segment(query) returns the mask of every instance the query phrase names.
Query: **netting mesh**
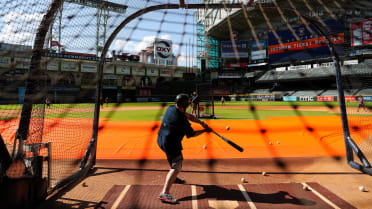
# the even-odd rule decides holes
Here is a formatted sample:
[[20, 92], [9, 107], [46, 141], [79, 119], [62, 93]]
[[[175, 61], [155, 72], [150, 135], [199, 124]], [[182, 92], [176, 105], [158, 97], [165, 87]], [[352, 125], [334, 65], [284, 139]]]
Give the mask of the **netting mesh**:
[[[0, 2], [0, 83], [2, 90], [0, 94], [0, 122], [1, 134], [11, 154], [15, 155], [17, 148], [17, 139], [27, 136], [24, 144], [29, 145], [50, 142], [52, 172], [50, 177], [54, 184], [65, 178], [78, 169], [93, 133], [95, 103], [115, 103], [106, 117], [110, 118], [123, 102], [138, 102], [143, 101], [172, 102], [175, 95], [181, 92], [191, 94], [200, 83], [208, 83], [208, 89], [199, 89], [206, 106], [222, 97], [228, 101], [237, 100], [246, 101], [255, 119], [259, 120], [252, 101], [285, 101], [292, 102], [315, 101], [332, 111], [338, 95], [335, 79], [334, 54], [340, 59], [343, 80], [352, 135], [366, 152], [370, 152], [371, 129], [369, 125], [371, 95], [370, 50], [370, 31], [371, 15], [368, 10], [370, 4], [367, 0], [346, 8], [348, 1], [322, 0], [231, 1], [183, 1], [190, 7], [155, 10], [139, 16], [125, 25], [121, 31], [115, 32], [124, 20], [142, 9], [161, 4], [181, 4], [178, 0], [161, 1], [133, 0], [108, 2], [95, 0], [87, 1], [77, 0], [53, 1], [57, 4], [43, 37], [42, 50], [38, 51], [36, 38], [41, 22], [51, 7], [52, 1], [33, 2], [14, 0]], [[355, 99], [361, 95], [365, 101], [365, 109], [358, 111]], [[99, 64], [101, 56], [105, 56], [103, 74], [99, 74]], [[40, 65], [30, 66], [32, 57], [41, 61]], [[49, 155], [44, 147], [37, 151], [39, 155]], [[296, 104], [292, 108], [295, 115], [301, 117]], [[330, 53], [328, 42], [332, 42], [334, 53]], [[95, 90], [101, 78], [103, 84], [101, 89]], [[209, 115], [216, 115], [213, 104], [213, 113], [207, 108]], [[262, 128], [262, 135], [266, 140], [267, 132]], [[107, 54], [102, 54], [108, 41]], [[279, 157], [274, 149], [272, 157]], [[20, 123], [22, 132], [17, 133]], [[28, 102], [31, 106], [21, 105]], [[303, 126], [309, 126], [305, 120]], [[167, 54], [170, 47], [173, 51]]]
[[358, 143], [361, 150], [366, 155], [367, 159], [371, 159], [372, 155], [372, 146], [371, 148], [372, 140], [372, 127], [370, 123], [370, 117], [369, 119], [370, 111], [371, 107], [370, 106], [371, 93], [370, 87], [372, 84], [372, 80], [369, 78], [350, 78], [348, 79], [344, 79], [345, 92], [349, 93], [345, 96], [346, 102], [346, 109], [347, 111], [351, 137]]

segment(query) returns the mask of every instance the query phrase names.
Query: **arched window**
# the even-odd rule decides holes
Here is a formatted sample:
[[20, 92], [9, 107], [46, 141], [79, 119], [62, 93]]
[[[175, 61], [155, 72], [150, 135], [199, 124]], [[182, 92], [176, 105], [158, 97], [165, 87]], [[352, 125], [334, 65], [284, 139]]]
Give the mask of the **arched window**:
[[136, 82], [133, 76], [129, 75], [127, 75], [123, 77], [123, 86], [136, 86]]
[[149, 78], [151, 77], [145, 76], [141, 78], [141, 86], [144, 87], [152, 86], [152, 80]]

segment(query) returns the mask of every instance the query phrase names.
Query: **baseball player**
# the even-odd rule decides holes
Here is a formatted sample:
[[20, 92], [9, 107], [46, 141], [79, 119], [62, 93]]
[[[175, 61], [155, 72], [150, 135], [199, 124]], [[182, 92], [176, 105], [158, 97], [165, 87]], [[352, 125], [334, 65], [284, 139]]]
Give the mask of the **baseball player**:
[[[177, 199], [173, 198], [170, 194], [170, 190], [172, 185], [175, 181], [182, 167], [183, 158], [182, 151], [183, 148], [181, 143], [184, 136], [188, 137], [186, 138], [195, 137], [205, 132], [210, 132], [211, 130], [205, 123], [201, 121], [193, 115], [186, 112], [186, 110], [190, 103], [190, 100], [187, 94], [178, 94], [176, 97], [176, 104], [168, 107], [162, 120], [161, 126], [158, 132], [158, 136], [157, 140], [159, 147], [163, 150], [166, 155], [168, 162], [170, 166], [170, 169], [166, 177], [164, 186], [158, 198], [162, 201], [165, 202], [174, 204], [177, 203]], [[194, 131], [189, 122], [190, 121], [200, 124], [204, 129]]]

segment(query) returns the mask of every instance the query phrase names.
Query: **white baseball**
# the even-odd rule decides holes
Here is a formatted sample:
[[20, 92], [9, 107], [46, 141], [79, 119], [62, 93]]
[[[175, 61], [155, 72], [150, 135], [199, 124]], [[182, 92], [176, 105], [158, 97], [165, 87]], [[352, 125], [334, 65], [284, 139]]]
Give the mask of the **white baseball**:
[[245, 178], [241, 178], [241, 182], [245, 182]]
[[230, 127], [228, 126], [226, 126], [226, 130], [230, 130]]
[[203, 149], [206, 149], [207, 147], [207, 145], [203, 145]]
[[363, 186], [359, 186], [359, 190], [363, 192], [365, 191], [365, 187]]

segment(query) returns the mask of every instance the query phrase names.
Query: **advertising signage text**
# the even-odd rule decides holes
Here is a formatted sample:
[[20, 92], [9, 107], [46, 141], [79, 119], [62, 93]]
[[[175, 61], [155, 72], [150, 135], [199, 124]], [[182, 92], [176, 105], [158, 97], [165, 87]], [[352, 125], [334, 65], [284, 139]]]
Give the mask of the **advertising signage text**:
[[161, 60], [169, 60], [171, 61], [173, 57], [172, 48], [172, 42], [171, 40], [161, 39], [156, 38], [155, 40], [154, 49], [154, 59]]
[[[321, 58], [330, 57], [330, 53], [326, 39], [312, 26], [310, 24], [309, 27], [303, 26], [294, 27], [293, 30], [295, 34], [290, 30], [276, 31], [277, 35], [280, 37], [280, 41], [276, 39], [278, 38], [271, 32], [268, 33], [268, 53], [269, 59], [271, 63], [294, 61], [310, 60], [315, 59]], [[330, 35], [331, 40], [335, 47], [336, 53], [340, 55], [344, 53], [344, 31], [343, 22], [345, 22], [341, 19], [339, 20], [325, 20], [324, 22], [326, 25]]]
[[247, 41], [235, 41], [235, 43], [234, 45], [232, 41], [222, 41], [221, 44], [221, 57], [224, 58], [236, 58], [237, 56], [240, 58], [248, 58], [248, 54], [249, 42]]
[[372, 19], [365, 19], [367, 20], [363, 20], [351, 24], [351, 36], [352, 41], [351, 45], [354, 46], [359, 46], [368, 44], [372, 44]]

